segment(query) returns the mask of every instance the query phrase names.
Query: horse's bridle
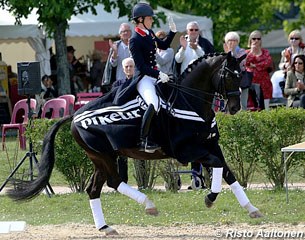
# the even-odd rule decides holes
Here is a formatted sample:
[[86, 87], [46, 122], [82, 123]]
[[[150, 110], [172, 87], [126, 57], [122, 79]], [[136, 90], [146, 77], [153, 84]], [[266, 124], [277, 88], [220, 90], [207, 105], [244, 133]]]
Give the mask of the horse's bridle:
[[[233, 71], [227, 67], [227, 60], [225, 59], [222, 64], [218, 74], [220, 78], [219, 79], [218, 83], [215, 87], [217, 93], [213, 93], [205, 92], [204, 91], [192, 88], [183, 86], [181, 84], [174, 82], [168, 82], [169, 85], [174, 89], [176, 89], [201, 101], [207, 102], [219, 107], [221, 107], [212, 102], [209, 102], [202, 97], [202, 94], [209, 96], [213, 96], [220, 100], [226, 99], [230, 96], [240, 96], [240, 92], [239, 90], [233, 91], [228, 91], [225, 89], [226, 73], [227, 72], [235, 78], [239, 78], [241, 74], [236, 71], [237, 70]], [[169, 98], [169, 99], [175, 99], [175, 94], [172, 92]], [[216, 68], [211, 75], [214, 75], [217, 70]]]
[[240, 73], [235, 70], [236, 71], [233, 71], [227, 67], [227, 60], [225, 60], [222, 64], [221, 68], [219, 71], [220, 81], [219, 79], [218, 86], [216, 86], [217, 91], [220, 95], [220, 97], [226, 99], [231, 96], [240, 96], [240, 92], [239, 90], [233, 91], [228, 91], [225, 89], [226, 73], [227, 72], [234, 78], [240, 78]]

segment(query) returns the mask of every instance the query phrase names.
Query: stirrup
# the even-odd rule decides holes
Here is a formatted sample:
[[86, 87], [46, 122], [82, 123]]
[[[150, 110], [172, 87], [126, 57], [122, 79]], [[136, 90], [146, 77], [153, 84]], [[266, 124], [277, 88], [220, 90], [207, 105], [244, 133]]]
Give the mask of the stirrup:
[[158, 145], [148, 140], [142, 140], [139, 145], [139, 151], [143, 151], [149, 153], [153, 153], [157, 150], [161, 149], [162, 148]]

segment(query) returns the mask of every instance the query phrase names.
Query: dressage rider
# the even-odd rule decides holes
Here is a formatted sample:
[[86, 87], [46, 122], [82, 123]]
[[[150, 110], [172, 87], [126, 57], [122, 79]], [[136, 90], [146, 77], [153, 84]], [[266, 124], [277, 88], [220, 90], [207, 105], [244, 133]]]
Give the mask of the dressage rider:
[[143, 116], [140, 135], [140, 151], [143, 151], [153, 153], [160, 147], [152, 141], [149, 137], [150, 124], [154, 116], [160, 109], [159, 102], [159, 98], [157, 95], [155, 86], [158, 80], [163, 83], [170, 81], [168, 75], [158, 70], [156, 66], [156, 52], [157, 48], [165, 50], [169, 47], [176, 33], [176, 26], [171, 17], [169, 20], [169, 25], [170, 31], [164, 41], [156, 37], [154, 32], [151, 29], [154, 20], [153, 19], [154, 13], [150, 5], [143, 3], [137, 3], [132, 10], [132, 18], [135, 25], [135, 30], [130, 40], [129, 47], [136, 66], [134, 81], [137, 81], [137, 90], [147, 105], [148, 107]]

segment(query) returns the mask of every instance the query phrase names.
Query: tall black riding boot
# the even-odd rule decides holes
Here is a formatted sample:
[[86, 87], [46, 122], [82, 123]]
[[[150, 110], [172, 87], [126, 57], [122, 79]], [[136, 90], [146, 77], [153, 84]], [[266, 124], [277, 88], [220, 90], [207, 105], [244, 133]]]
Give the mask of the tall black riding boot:
[[142, 120], [140, 132], [140, 151], [144, 151], [149, 153], [153, 153], [157, 150], [160, 149], [160, 146], [151, 141], [149, 134], [150, 132], [150, 128], [151, 122], [155, 113], [154, 106], [151, 104], [150, 104], [144, 114]]

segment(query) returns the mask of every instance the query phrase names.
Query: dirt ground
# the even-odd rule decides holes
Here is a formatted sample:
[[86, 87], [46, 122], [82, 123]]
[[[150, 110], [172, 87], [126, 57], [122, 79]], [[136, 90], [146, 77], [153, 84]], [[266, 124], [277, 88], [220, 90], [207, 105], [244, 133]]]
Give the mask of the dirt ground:
[[244, 224], [238, 225], [188, 225], [164, 227], [160, 227], [150, 226], [146, 227], [119, 225], [111, 226], [118, 231], [120, 235], [110, 237], [105, 235], [96, 230], [94, 226], [90, 225], [75, 224], [36, 226], [31, 226], [27, 225], [26, 230], [22, 232], [12, 232], [8, 234], [0, 234], [0, 240], [66, 240], [75, 239], [79, 240], [94, 239], [109, 239], [145, 240], [149, 239], [158, 240], [165, 240], [188, 239], [197, 240], [230, 239], [305, 239], [305, 221], [303, 224], [295, 225], [274, 224], [258, 225], [253, 226]]

